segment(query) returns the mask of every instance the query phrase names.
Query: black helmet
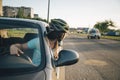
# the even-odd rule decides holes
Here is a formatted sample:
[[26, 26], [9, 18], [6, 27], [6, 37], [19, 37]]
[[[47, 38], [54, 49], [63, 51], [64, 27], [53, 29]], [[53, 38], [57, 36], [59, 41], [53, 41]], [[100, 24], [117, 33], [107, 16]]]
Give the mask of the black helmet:
[[65, 33], [69, 30], [69, 26], [68, 25], [64, 20], [60, 19], [51, 19], [51, 22], [49, 24], [51, 29], [55, 30], [53, 31], [61, 32], [65, 32]]

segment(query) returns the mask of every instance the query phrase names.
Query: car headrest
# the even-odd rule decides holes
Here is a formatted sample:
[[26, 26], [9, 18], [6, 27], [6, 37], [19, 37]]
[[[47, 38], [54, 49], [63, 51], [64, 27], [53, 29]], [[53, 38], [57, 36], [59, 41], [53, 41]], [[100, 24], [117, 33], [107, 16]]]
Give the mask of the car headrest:
[[24, 37], [25, 42], [27, 42], [32, 39], [38, 37], [38, 34], [36, 33], [26, 33]]

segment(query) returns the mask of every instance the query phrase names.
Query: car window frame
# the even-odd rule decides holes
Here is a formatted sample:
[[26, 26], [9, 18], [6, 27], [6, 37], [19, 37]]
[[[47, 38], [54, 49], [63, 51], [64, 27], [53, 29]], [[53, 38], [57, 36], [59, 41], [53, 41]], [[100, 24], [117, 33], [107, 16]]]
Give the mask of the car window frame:
[[[42, 26], [39, 24], [30, 22], [20, 21], [15, 21], [13, 20], [9, 21], [10, 20], [2, 21], [0, 19], [0, 26], [2, 25], [6, 25], [7, 27], [4, 27], [4, 30], [5, 29], [9, 27], [7, 25], [10, 25], [9, 28], [14, 28], [13, 26], [17, 26], [15, 28], [26, 28], [24, 27], [29, 28], [38, 28], [39, 36], [40, 38], [41, 36], [40, 41], [41, 39], [40, 43], [40, 47], [41, 45], [43, 46], [39, 48], [41, 48], [42, 52], [41, 50], [42, 55], [41, 53], [42, 58], [41, 63], [42, 65], [37, 66], [39, 67], [30, 68], [26, 68], [12, 69], [0, 69], [0, 75], [2, 73], [1, 77], [2, 76], [7, 75], [13, 75], [27, 73], [39, 71], [44, 69], [45, 67], [46, 62], [45, 55], [45, 48], [44, 50], [45, 47], [43, 39], [44, 35], [43, 37], [44, 33], [42, 31]], [[8, 23], [6, 24], [4, 23], [6, 22], [8, 21]], [[2, 28], [3, 30], [3, 28], [0, 27], [1, 30]], [[21, 24], [16, 24], [19, 23]], [[2, 23], [3, 21], [3, 24]], [[14, 23], [11, 23], [12, 22]]]

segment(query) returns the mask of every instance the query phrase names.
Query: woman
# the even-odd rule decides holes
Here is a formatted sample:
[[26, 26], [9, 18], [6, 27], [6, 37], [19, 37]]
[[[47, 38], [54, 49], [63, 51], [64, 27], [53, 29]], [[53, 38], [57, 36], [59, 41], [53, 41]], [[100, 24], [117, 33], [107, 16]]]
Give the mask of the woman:
[[[52, 48], [54, 55], [55, 59], [59, 58], [58, 57], [59, 47], [60, 49], [59, 43], [64, 39], [66, 31], [67, 32], [69, 28], [68, 24], [63, 20], [61, 19], [52, 19], [50, 23], [49, 24], [50, 27], [47, 27], [47, 33], [48, 31], [47, 37], [49, 41], [50, 47]], [[25, 53], [21, 50], [26, 49], [34, 49], [33, 59], [32, 60], [34, 64], [38, 65], [40, 64], [40, 60], [42, 60], [38, 58], [41, 58], [38, 56], [41, 56], [40, 49], [40, 47], [38, 43], [39, 43], [39, 38], [34, 38], [36, 39], [33, 39], [29, 41], [26, 43], [21, 44], [17, 43], [19, 44], [14, 44], [10, 46], [10, 54], [14, 55], [15, 53], [17, 56], [21, 56], [19, 55]]]

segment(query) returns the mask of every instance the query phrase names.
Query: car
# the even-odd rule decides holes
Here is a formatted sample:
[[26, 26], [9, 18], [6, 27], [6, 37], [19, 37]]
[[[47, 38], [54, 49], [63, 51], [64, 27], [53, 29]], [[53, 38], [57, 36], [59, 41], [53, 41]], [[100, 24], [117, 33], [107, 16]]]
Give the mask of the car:
[[88, 40], [89, 39], [94, 39], [92, 38], [96, 39], [100, 39], [101, 38], [101, 34], [99, 30], [100, 29], [94, 28], [90, 29], [89, 28], [87, 35]]
[[[47, 33], [46, 26], [48, 26], [48, 24], [42, 21], [32, 20], [28, 19], [12, 18], [0, 17], [0, 80], [65, 80], [61, 77], [58, 79], [56, 73], [57, 73], [56, 70], [57, 67], [60, 67], [60, 70], [62, 70], [61, 68], [65, 66], [73, 65], [79, 61], [79, 56], [77, 52], [73, 50], [67, 49], [66, 50], [62, 49], [59, 53], [59, 59], [57, 60], [54, 59], [52, 50], [51, 49], [48, 43], [48, 41], [46, 37]], [[29, 41], [35, 38], [39, 38], [39, 44], [36, 44], [40, 46], [39, 48], [41, 54], [37, 56], [40, 57], [39, 60], [39, 65], [37, 65], [33, 64], [32, 59], [33, 55], [33, 51], [32, 49], [24, 50], [24, 54], [20, 54], [20, 56], [12, 55], [10, 53], [10, 47], [12, 44], [19, 43], [24, 43]], [[63, 76], [65, 76], [64, 74]]]

